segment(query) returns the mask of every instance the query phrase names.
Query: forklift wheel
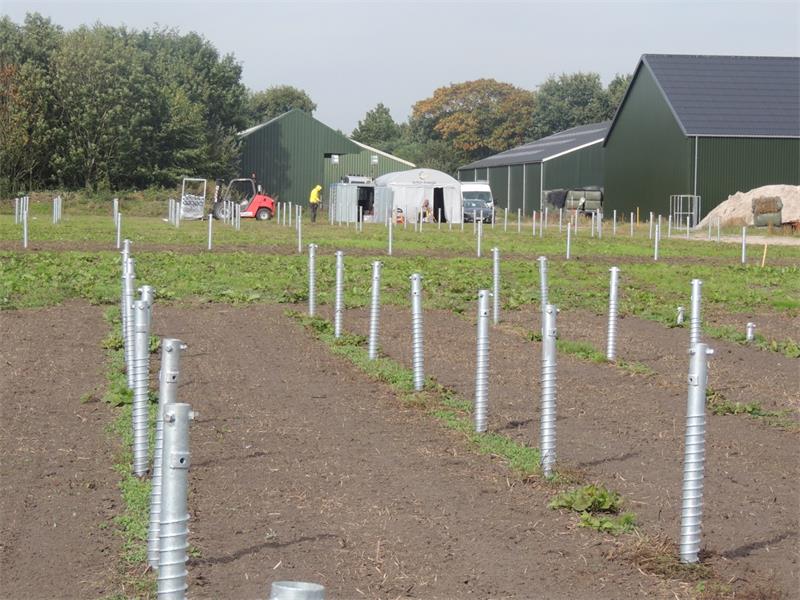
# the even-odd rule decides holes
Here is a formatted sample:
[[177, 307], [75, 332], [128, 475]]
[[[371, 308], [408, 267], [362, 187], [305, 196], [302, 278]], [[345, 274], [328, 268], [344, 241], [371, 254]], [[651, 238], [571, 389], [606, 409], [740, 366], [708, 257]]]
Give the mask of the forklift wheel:
[[256, 213], [256, 219], [263, 221], [270, 220], [272, 217], [272, 212], [267, 208], [260, 208]]

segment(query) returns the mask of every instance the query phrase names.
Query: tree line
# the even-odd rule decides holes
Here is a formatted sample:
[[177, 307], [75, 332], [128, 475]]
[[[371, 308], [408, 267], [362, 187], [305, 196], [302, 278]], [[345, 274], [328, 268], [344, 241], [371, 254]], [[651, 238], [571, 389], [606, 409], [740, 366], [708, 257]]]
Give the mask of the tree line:
[[[18, 25], [6, 17], [0, 18], [0, 195], [41, 188], [104, 190], [172, 186], [185, 174], [212, 178], [237, 174], [239, 151], [236, 133], [297, 107], [312, 114], [317, 106], [306, 92], [284, 84], [257, 91], [248, 90], [241, 81], [241, 66], [232, 55], [222, 55], [201, 35], [164, 28], [139, 31], [99, 24], [66, 31], [35, 12]], [[407, 122], [397, 123], [382, 103], [366, 113], [350, 136], [357, 140], [421, 165], [452, 172], [460, 165], [573, 126], [612, 117], [630, 78], [618, 76], [604, 89], [597, 74], [579, 73], [550, 78], [534, 92], [489, 79], [458, 83], [435, 90], [432, 96], [416, 103]]]

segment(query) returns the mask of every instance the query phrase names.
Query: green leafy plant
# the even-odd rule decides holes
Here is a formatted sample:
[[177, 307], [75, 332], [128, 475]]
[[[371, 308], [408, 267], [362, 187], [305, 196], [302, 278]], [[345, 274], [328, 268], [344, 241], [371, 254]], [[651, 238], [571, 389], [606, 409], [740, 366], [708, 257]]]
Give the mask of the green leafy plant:
[[560, 493], [551, 500], [547, 507], [554, 509], [564, 508], [578, 512], [597, 512], [616, 513], [620, 511], [621, 497], [618, 493], [611, 491], [600, 485], [591, 484]]

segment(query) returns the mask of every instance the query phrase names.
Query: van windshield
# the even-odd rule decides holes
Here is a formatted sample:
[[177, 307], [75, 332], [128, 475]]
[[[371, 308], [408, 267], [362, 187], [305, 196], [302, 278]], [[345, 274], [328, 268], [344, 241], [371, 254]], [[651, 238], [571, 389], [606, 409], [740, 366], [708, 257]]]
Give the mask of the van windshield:
[[492, 200], [491, 192], [487, 191], [463, 191], [462, 194], [464, 201], [473, 200], [481, 201], [487, 204], [491, 204]]

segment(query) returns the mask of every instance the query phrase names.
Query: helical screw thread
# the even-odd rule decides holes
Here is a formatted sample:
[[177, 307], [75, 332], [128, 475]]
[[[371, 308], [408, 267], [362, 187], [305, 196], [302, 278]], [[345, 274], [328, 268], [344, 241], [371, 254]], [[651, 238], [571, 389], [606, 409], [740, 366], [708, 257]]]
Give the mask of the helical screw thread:
[[690, 349], [690, 367], [688, 381], [687, 420], [685, 443], [681, 523], [679, 553], [681, 561], [687, 563], [697, 563], [701, 540], [705, 450], [705, 399], [707, 380], [707, 357], [714, 352], [705, 344], [699, 343]]
[[312, 243], [308, 245], [308, 314], [312, 317], [316, 315], [316, 254], [317, 244]]
[[550, 476], [556, 459], [556, 338], [557, 334], [556, 325], [557, 308], [549, 304], [545, 306], [544, 315], [541, 388], [542, 392], [541, 403], [541, 424], [540, 443], [542, 468], [546, 476]]
[[492, 293], [493, 315], [493, 323], [498, 325], [500, 317], [500, 257], [499, 248], [495, 247], [491, 248], [493, 263], [493, 282]]
[[539, 264], [540, 288], [540, 304], [542, 313], [544, 316], [545, 308], [548, 303], [547, 257], [541, 255], [537, 260]]
[[488, 373], [489, 351], [489, 299], [491, 295], [489, 290], [479, 290], [478, 298], [476, 370], [474, 410], [475, 432], [485, 432], [487, 427], [488, 399]]
[[610, 267], [610, 284], [607, 337], [607, 352], [606, 357], [608, 361], [613, 361], [616, 357], [617, 331], [618, 315], [618, 277], [620, 269], [617, 267]]
[[692, 287], [691, 296], [690, 332], [690, 348], [699, 343], [701, 338], [701, 301], [702, 281], [694, 278], [691, 282]]
[[381, 271], [382, 263], [379, 261], [373, 261], [370, 315], [368, 345], [368, 356], [369, 360], [374, 360], [377, 358], [378, 338], [380, 310], [380, 289]]
[[412, 283], [411, 297], [412, 309], [412, 364], [414, 387], [415, 391], [421, 391], [424, 386], [424, 368], [423, 335], [422, 294], [422, 288], [421, 284], [422, 278], [421, 274], [413, 273], [410, 278]]
[[132, 391], [134, 388], [134, 383], [132, 365], [134, 358], [134, 332], [133, 313], [134, 291], [136, 286], [135, 279], [135, 260], [130, 256], [127, 260], [127, 275], [124, 284], [126, 324], [126, 330], [123, 342], [124, 346], [124, 354], [126, 365], [128, 386]]
[[335, 299], [334, 326], [334, 336], [338, 339], [341, 335], [343, 311], [344, 299], [343, 301], [344, 287], [344, 253], [341, 251], [336, 251], [336, 261]]
[[145, 301], [137, 300], [133, 302], [134, 348], [132, 367], [134, 385], [133, 390], [132, 422], [133, 430], [133, 470], [135, 475], [140, 477], [146, 474], [147, 470], [148, 441], [149, 367], [149, 333], [150, 327], [148, 306]]

